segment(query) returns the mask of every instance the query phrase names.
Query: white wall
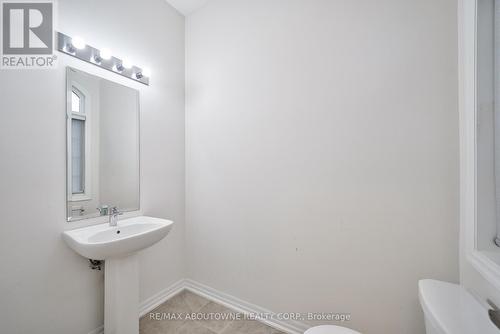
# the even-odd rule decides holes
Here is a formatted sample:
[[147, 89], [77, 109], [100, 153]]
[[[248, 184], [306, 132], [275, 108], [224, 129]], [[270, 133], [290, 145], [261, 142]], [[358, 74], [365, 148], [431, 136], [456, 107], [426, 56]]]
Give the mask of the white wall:
[[142, 162], [142, 208], [145, 214], [172, 219], [176, 222], [175, 228], [167, 238], [141, 255], [141, 301], [185, 276], [183, 262], [184, 218], [184, 18], [162, 0], [125, 1], [121, 0], [100, 1], [60, 0], [58, 29], [70, 35], [80, 35], [96, 47], [109, 47], [119, 56], [127, 56], [139, 64], [150, 67], [153, 71], [150, 88], [60, 54], [58, 70], [0, 71], [0, 210], [2, 214], [0, 226], [0, 321], [2, 333], [86, 334], [103, 323], [103, 274], [89, 270], [86, 261], [68, 248], [61, 239], [61, 232], [78, 224], [66, 222], [65, 205], [66, 192], [65, 187], [65, 66], [69, 65], [141, 90]]
[[457, 282], [458, 278], [458, 146], [456, 2], [452, 0], [437, 1], [387, 0], [378, 1], [318, 0], [214, 0], [187, 19], [186, 34], [187, 135], [186, 232], [189, 277], [243, 299], [277, 312], [350, 312], [353, 320], [346, 325], [371, 334], [415, 334], [424, 332], [422, 315], [417, 300], [417, 281], [421, 278], [433, 278]]

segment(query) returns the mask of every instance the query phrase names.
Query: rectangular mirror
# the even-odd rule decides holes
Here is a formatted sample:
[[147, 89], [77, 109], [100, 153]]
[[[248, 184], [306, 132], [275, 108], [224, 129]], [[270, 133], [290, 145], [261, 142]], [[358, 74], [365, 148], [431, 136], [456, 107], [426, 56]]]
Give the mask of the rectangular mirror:
[[122, 212], [139, 210], [140, 195], [139, 130], [139, 91], [93, 75], [68, 67], [67, 74], [67, 220], [72, 221], [108, 215], [109, 208], [116, 207]]

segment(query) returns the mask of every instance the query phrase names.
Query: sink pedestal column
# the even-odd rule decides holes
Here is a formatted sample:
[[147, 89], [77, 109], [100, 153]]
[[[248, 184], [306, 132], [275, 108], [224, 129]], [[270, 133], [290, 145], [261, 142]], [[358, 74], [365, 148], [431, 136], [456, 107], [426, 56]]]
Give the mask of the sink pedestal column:
[[138, 254], [134, 254], [120, 258], [113, 258], [105, 260], [105, 301], [104, 334], [139, 334], [139, 281], [138, 258]]

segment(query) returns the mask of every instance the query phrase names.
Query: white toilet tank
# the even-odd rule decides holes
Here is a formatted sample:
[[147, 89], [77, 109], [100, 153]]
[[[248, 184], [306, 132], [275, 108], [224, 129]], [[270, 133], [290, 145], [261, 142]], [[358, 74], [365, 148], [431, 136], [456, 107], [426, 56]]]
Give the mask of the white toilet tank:
[[469, 293], [462, 287], [458, 285], [434, 280], [421, 280], [419, 283], [419, 299], [425, 316], [426, 334], [500, 334], [500, 330], [490, 321], [488, 314], [488, 309], [482, 305]]

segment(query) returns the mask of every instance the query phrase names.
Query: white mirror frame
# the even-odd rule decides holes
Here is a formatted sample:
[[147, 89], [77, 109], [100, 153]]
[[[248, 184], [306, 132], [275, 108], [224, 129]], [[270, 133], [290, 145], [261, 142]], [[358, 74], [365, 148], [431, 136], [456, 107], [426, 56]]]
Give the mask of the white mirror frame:
[[477, 0], [460, 0], [458, 9], [459, 51], [459, 109], [460, 119], [460, 218], [462, 255], [468, 263], [484, 277], [491, 285], [500, 291], [500, 266], [483, 252], [478, 249], [477, 244], [477, 155], [476, 136], [477, 122], [476, 118], [477, 104], [476, 100], [477, 90], [476, 78], [477, 34]]

